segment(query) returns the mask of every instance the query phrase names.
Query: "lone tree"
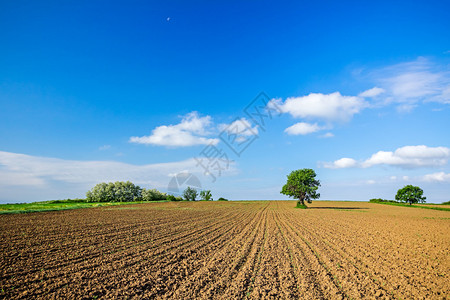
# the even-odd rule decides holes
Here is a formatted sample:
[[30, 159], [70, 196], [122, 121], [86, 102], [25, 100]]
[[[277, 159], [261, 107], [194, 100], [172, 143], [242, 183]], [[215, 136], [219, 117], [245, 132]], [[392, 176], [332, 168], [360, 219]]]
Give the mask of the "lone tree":
[[410, 204], [410, 205], [414, 203], [425, 203], [426, 197], [423, 197], [423, 191], [420, 187], [411, 185], [406, 185], [406, 186], [398, 190], [397, 194], [396, 194], [395, 198], [397, 201], [406, 202]]
[[196, 189], [195, 191], [195, 189], [188, 186], [183, 192], [183, 198], [188, 201], [195, 201], [198, 194]]
[[312, 200], [310, 199], [317, 199], [320, 197], [320, 193], [317, 193], [317, 190], [320, 185], [320, 181], [315, 179], [316, 175], [315, 171], [311, 169], [300, 169], [291, 172], [287, 177], [287, 183], [282, 187], [282, 191], [279, 193], [298, 199], [297, 207], [301, 207], [306, 208], [305, 201], [311, 204]]

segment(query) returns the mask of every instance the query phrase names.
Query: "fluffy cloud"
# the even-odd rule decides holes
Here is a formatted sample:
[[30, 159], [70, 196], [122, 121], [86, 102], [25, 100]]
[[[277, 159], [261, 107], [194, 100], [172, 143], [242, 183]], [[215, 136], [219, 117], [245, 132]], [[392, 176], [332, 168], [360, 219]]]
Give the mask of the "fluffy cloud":
[[350, 158], [343, 158], [330, 163], [324, 163], [323, 166], [327, 168], [342, 168], [361, 167], [365, 168], [377, 165], [384, 165], [395, 166], [405, 168], [432, 167], [436, 167], [446, 165], [450, 157], [450, 148], [442, 147], [428, 147], [424, 145], [417, 146], [407, 146], [399, 148], [394, 151], [379, 151], [364, 161], [360, 162]]
[[356, 167], [358, 166], [358, 162], [355, 160], [351, 158], [342, 158], [340, 159], [335, 161], [331, 163], [324, 163], [324, 167], [333, 169], [348, 168]]
[[303, 122], [299, 122], [285, 129], [285, 132], [291, 135], [305, 135], [319, 131], [323, 129], [323, 127], [318, 126], [317, 123], [313, 124], [311, 124]]
[[439, 173], [428, 174], [422, 177], [424, 178], [421, 178], [425, 181], [430, 182], [450, 182], [450, 173], [441, 172], [437, 172]]
[[326, 121], [347, 121], [351, 119], [353, 115], [358, 113], [368, 105], [362, 97], [348, 96], [343, 96], [338, 91], [330, 94], [312, 93], [306, 96], [287, 98], [284, 102], [280, 99], [271, 100], [279, 106], [284, 113], [288, 113], [294, 117], [312, 119], [318, 119]]
[[133, 165], [120, 162], [110, 161], [84, 161], [66, 160], [54, 158], [39, 157], [0, 151], [0, 179], [13, 178], [13, 180], [9, 180], [7, 184], [2, 180], [0, 185], [9, 185], [11, 184], [25, 186], [43, 186], [49, 184], [53, 181], [57, 181], [69, 183], [83, 183], [92, 184], [103, 181], [130, 180], [138, 184], [150, 184], [158, 187], [166, 182], [160, 180], [166, 178], [171, 174], [184, 170], [195, 171], [197, 162], [193, 159], [177, 162], [155, 164], [139, 165]]
[[165, 125], [157, 127], [153, 130], [151, 135], [139, 137], [131, 137], [129, 141], [132, 143], [156, 145], [160, 146], [181, 147], [200, 145], [206, 145], [211, 144], [215, 145], [220, 141], [216, 138], [210, 138], [204, 137], [210, 134], [209, 129], [211, 125], [211, 116], [199, 117], [198, 112], [192, 112], [183, 117], [182, 121], [178, 124], [165, 126]]
[[[399, 112], [408, 113], [415, 109], [420, 103], [430, 101], [450, 104], [450, 70], [448, 65], [440, 66], [433, 63], [427, 59], [421, 57], [414, 61], [395, 65], [379, 69], [371, 72], [363, 79], [369, 82], [377, 83], [376, 86], [360, 93], [356, 96], [345, 96], [338, 92], [328, 94], [316, 93], [298, 97], [290, 97], [284, 100], [280, 99], [273, 99], [269, 102], [268, 107], [275, 106], [283, 112], [297, 118], [324, 122], [330, 128], [335, 121], [346, 122], [352, 119], [354, 115], [360, 113], [363, 109], [381, 107], [388, 105], [395, 104]], [[284, 130], [290, 134], [305, 134], [313, 132], [314, 127], [307, 127], [306, 123], [298, 123]]]

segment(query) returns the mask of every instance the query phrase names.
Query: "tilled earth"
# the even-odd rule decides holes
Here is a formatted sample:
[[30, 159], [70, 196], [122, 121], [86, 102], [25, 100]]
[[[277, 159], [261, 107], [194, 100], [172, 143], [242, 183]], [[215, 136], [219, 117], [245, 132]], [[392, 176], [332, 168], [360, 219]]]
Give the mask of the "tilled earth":
[[251, 202], [185, 202], [157, 203], [14, 215], [0, 215], [0, 298], [11, 299], [101, 299], [246, 299], [445, 299], [449, 298], [450, 242], [450, 212], [355, 202], [313, 202], [308, 210], [295, 209], [294, 201], [255, 201]]

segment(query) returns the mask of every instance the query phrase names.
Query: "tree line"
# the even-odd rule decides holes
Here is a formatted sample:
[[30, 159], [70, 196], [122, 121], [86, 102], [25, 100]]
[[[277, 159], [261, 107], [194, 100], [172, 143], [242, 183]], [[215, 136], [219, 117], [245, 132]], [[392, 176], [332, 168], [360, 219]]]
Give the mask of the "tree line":
[[[200, 200], [209, 201], [213, 200], [212, 195], [210, 190], [203, 190], [199, 192], [195, 189], [191, 187], [188, 187], [183, 191], [182, 196], [176, 196], [161, 192], [156, 189], [151, 189], [141, 188], [140, 186], [136, 185], [129, 181], [125, 182], [122, 181], [112, 182], [107, 183], [103, 182], [96, 185], [86, 193], [86, 202], [127, 202], [150, 201], [158, 201], [162, 200], [175, 201], [196, 201], [199, 195]], [[227, 201], [223, 198], [219, 198], [219, 201]]]

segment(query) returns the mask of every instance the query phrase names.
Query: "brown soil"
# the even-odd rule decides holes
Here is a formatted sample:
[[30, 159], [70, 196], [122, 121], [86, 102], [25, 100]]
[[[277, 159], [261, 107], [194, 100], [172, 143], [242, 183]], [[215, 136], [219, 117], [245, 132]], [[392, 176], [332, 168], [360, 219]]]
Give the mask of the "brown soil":
[[408, 208], [359, 202], [313, 202], [308, 210], [296, 209], [293, 201], [262, 201], [258, 202], [232, 202], [158, 203], [15, 215], [0, 215], [0, 299], [37, 299], [60, 298], [83, 299], [113, 298], [160, 299], [382, 299], [445, 299], [449, 297], [450, 245], [450, 212]]

